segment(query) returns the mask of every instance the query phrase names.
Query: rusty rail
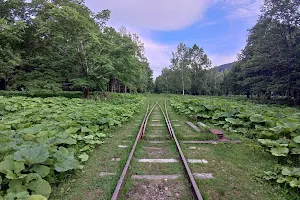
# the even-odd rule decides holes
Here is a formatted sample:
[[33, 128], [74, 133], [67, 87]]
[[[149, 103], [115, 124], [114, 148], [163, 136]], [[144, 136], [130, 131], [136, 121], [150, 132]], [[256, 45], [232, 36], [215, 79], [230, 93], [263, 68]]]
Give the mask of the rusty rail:
[[167, 126], [169, 133], [174, 140], [178, 151], [180, 155], [181, 160], [184, 165], [186, 172], [188, 176], [193, 189], [193, 191], [198, 200], [203, 200], [202, 196], [198, 187], [191, 171], [188, 165], [188, 163], [183, 153], [177, 138], [173, 129], [169, 118], [167, 108], [167, 104], [165, 100], [165, 113], [159, 104], [158, 105], [160, 108], [164, 116]]
[[148, 107], [141, 126], [137, 135], [133, 146], [126, 163], [124, 167], [121, 175], [119, 179], [116, 187], [113, 194], [111, 199], [114, 200], [118, 199], [118, 197], [124, 181], [126, 177], [131, 161], [135, 150], [138, 142], [143, 136], [144, 138], [146, 126], [148, 121], [149, 117], [156, 105], [156, 102], [155, 104], [149, 113], [150, 104], [148, 102]]
[[143, 131], [142, 129], [141, 139], [144, 139], [145, 137], [145, 133], [148, 121], [149, 118], [152, 112], [157, 104], [157, 101], [150, 111], [147, 116], [145, 120], [144, 118], [145, 121], [144, 122]]

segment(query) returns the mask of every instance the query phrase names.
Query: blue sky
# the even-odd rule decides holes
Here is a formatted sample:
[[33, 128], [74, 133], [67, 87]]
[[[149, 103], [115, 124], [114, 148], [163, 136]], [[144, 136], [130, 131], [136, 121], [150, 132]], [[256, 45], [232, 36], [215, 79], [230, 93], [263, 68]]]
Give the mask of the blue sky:
[[177, 45], [181, 42], [183, 42], [190, 46], [196, 44], [204, 49], [212, 61], [213, 65], [219, 65], [234, 61], [236, 60], [236, 55], [245, 47], [247, 36], [247, 30], [252, 27], [255, 23], [259, 14], [259, 7], [263, 4], [263, 0], [86, 0], [86, 4], [93, 12], [99, 12], [103, 9], [108, 9], [112, 10], [111, 19], [108, 24], [118, 29], [124, 25], [129, 31], [137, 33], [145, 46], [145, 53], [156, 78], [160, 73], [162, 68], [170, 65], [171, 52], [176, 50]]

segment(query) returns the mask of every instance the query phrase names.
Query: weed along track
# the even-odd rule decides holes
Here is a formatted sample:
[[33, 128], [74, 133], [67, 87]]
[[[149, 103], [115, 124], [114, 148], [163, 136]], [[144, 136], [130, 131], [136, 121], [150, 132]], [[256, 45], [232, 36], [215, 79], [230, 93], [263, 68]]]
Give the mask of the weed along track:
[[111, 199], [185, 199], [203, 199], [195, 180], [195, 179], [209, 178], [202, 174], [192, 173], [188, 163], [193, 163], [193, 165], [204, 165], [208, 162], [203, 159], [186, 159], [181, 148], [168, 115], [166, 101], [163, 108], [159, 103], [155, 103], [151, 109], [149, 105], [138, 133], [126, 163], [113, 194]]

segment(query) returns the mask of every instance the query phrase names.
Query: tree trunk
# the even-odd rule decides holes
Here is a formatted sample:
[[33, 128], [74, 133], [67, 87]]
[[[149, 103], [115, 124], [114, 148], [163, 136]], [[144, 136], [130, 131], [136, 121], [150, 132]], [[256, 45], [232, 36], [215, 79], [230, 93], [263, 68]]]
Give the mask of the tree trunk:
[[299, 106], [300, 100], [299, 91], [295, 91], [294, 94], [294, 106]]
[[247, 91], [247, 98], [250, 98], [250, 91]]
[[184, 92], [185, 87], [184, 80], [184, 74], [183, 70], [184, 70], [182, 65], [182, 74], [181, 72], [182, 78], [181, 76], [182, 80], [182, 94], [185, 95], [185, 90]]
[[83, 87], [84, 98], [86, 99], [89, 98], [89, 88], [87, 87]]

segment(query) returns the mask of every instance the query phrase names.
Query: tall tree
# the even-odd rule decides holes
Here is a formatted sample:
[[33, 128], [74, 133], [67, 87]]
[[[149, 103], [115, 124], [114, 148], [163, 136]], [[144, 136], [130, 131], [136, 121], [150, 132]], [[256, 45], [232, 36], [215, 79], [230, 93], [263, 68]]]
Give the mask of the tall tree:
[[257, 23], [249, 32], [247, 44], [245, 48], [240, 56], [239, 61], [235, 66], [232, 73], [233, 77], [240, 77], [236, 84], [235, 91], [238, 93], [243, 93], [249, 95], [251, 93], [256, 94], [259, 96], [265, 95], [269, 98], [271, 94], [287, 95], [289, 99], [292, 95], [296, 100], [299, 95], [300, 65], [299, 52], [300, 54], [300, 45], [299, 41], [300, 35], [300, 11], [300, 4], [298, 0], [285, 0], [281, 1], [267, 0], [262, 8], [262, 13]]
[[172, 65], [172, 69], [180, 71], [181, 76], [182, 90], [182, 94], [185, 95], [185, 90], [190, 88], [187, 88], [187, 82], [189, 82], [188, 75], [187, 77], [189, 66], [188, 57], [189, 49], [185, 44], [181, 43], [180, 43], [177, 48], [177, 50], [176, 52], [172, 52], [172, 57], [171, 61]]

